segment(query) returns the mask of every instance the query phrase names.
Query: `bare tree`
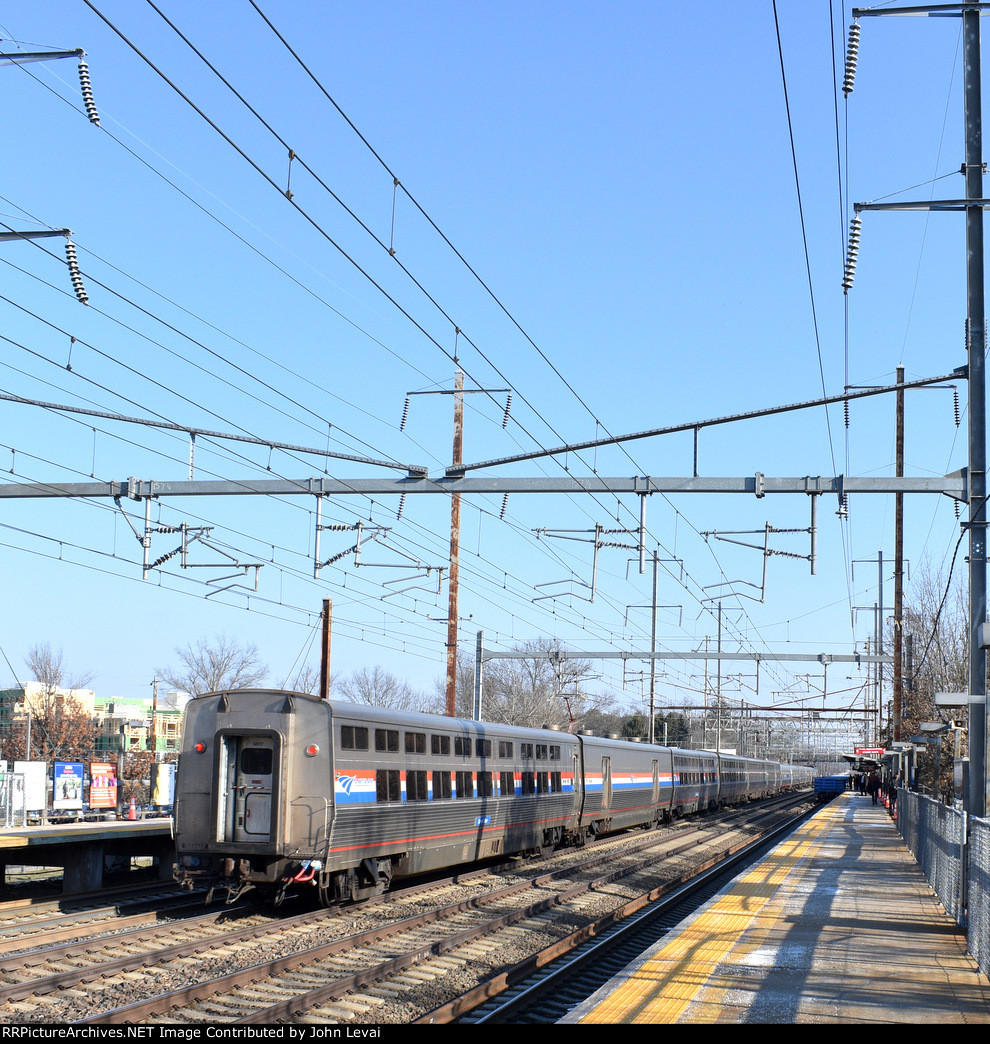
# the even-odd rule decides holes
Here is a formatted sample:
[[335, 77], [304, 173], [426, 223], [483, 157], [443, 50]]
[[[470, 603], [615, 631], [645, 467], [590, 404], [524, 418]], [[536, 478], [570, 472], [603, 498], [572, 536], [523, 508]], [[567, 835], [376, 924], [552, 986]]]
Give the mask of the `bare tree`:
[[365, 668], [355, 672], [348, 678], [337, 683], [336, 687], [344, 699], [354, 703], [399, 710], [421, 710], [424, 706], [424, 698], [407, 684], [379, 666], [369, 669]]
[[[913, 662], [910, 670], [905, 666], [901, 714], [902, 736], [917, 732], [922, 721], [941, 720], [941, 712], [934, 705], [934, 693], [939, 692], [967, 692], [969, 681], [969, 621], [968, 596], [964, 577], [958, 574], [953, 580], [941, 570], [933, 570], [927, 563], [913, 578], [902, 616], [903, 635], [913, 637]], [[942, 780], [934, 779], [935, 758], [933, 750], [925, 750], [918, 756], [919, 783], [934, 794], [950, 794], [952, 790], [952, 756], [941, 758]]]
[[[321, 677], [320, 669], [307, 666], [298, 671], [293, 680], [290, 687], [293, 691], [315, 695], [319, 693]], [[333, 692], [336, 686], [336, 678], [331, 676], [328, 689]]]
[[96, 729], [93, 716], [81, 701], [72, 696], [53, 692], [34, 695], [30, 701], [30, 752], [28, 748], [28, 716], [14, 720], [4, 740], [3, 754], [8, 760], [87, 761], [91, 756], [95, 745]]
[[203, 638], [175, 651], [181, 662], [180, 666], [158, 669], [158, 674], [168, 686], [195, 696], [203, 693], [258, 686], [268, 675], [268, 667], [260, 661], [257, 646], [243, 645], [236, 639], [226, 635], [217, 635], [212, 641]]
[[118, 782], [118, 786], [120, 793], [120, 801], [127, 803], [132, 796], [140, 807], [150, 799], [150, 787], [145, 781], [150, 781], [152, 769], [155, 759], [153, 752], [146, 750], [133, 750], [125, 753], [122, 759], [122, 775]]
[[73, 691], [85, 688], [94, 676], [93, 672], [68, 673], [61, 648], [56, 650], [46, 641], [31, 648], [25, 662], [40, 688], [26, 696], [26, 709], [30, 715], [30, 750], [28, 750], [28, 718], [16, 723], [17, 728], [8, 735], [4, 755], [14, 759], [38, 757], [47, 760], [79, 760], [89, 757], [93, 749], [96, 731], [91, 711]]
[[64, 655], [61, 649], [54, 650], [49, 641], [34, 646], [30, 649], [25, 662], [35, 681], [42, 685], [46, 690], [53, 691], [57, 689], [79, 689], [87, 687], [95, 676], [94, 672], [88, 671], [69, 675], [64, 663]]
[[904, 701], [903, 715], [905, 726], [913, 730], [920, 721], [931, 717], [934, 711], [933, 694], [938, 691], [967, 691], [969, 669], [968, 598], [963, 577], [957, 577], [953, 583], [942, 573], [926, 567], [916, 574], [903, 610], [903, 633], [913, 637], [913, 661], [911, 674], [905, 669], [907, 695]]
[[[484, 668], [482, 686], [482, 715], [485, 720], [529, 727], [554, 726], [567, 729], [585, 712], [593, 698], [582, 689], [591, 672], [590, 661], [560, 656], [560, 644], [548, 639], [541, 639], [525, 643], [515, 651], [524, 654], [519, 658], [487, 661]], [[458, 684], [458, 712], [469, 717], [473, 714], [474, 668], [470, 656], [459, 657]]]

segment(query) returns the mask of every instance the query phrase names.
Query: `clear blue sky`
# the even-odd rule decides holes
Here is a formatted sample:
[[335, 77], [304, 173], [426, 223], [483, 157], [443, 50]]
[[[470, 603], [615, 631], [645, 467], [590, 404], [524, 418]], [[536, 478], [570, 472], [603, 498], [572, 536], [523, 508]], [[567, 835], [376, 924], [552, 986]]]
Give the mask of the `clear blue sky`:
[[[856, 89], [847, 104], [837, 90], [850, 8], [800, 0], [754, 3], [327, 3], [257, 0], [316, 83], [247, 0], [176, 2], [24, 0], [6, 5], [0, 26], [6, 50], [85, 49], [101, 126], [86, 121], [73, 60], [0, 67], [6, 149], [0, 208], [9, 229], [72, 228], [91, 305], [74, 300], [57, 239], [2, 244], [0, 391], [15, 395], [442, 469], [451, 459], [451, 397], [414, 395], [404, 430], [398, 430], [407, 392], [451, 389], [456, 355], [470, 388], [513, 388], [511, 423], [502, 429], [502, 396], [469, 395], [463, 456], [472, 461], [841, 393], [844, 383], [870, 385], [945, 373], [964, 363], [964, 230], [960, 215], [867, 214], [854, 292], [842, 297], [843, 239], [853, 201], [960, 196], [959, 168], [963, 144], [958, 22], [950, 19], [865, 19]], [[313, 500], [240, 498], [165, 500], [152, 510], [155, 522], [212, 527], [211, 539], [239, 561], [263, 563], [256, 592], [205, 594], [215, 570], [167, 565], [142, 582], [138, 541], [110, 501], [2, 501], [0, 547], [6, 594], [0, 645], [18, 675], [31, 645], [48, 640], [105, 695], [141, 696], [178, 646], [221, 631], [257, 645], [276, 685], [310, 662], [322, 598], [334, 598], [333, 670], [342, 674], [379, 664], [425, 691], [444, 673], [446, 586], [391, 566], [411, 558], [434, 567], [446, 562], [450, 504], [438, 497], [372, 503], [352, 496], [324, 504], [324, 522], [389, 526], [388, 542], [312, 576]], [[771, 557], [763, 601], [754, 600], [763, 555], [701, 534], [808, 527], [806, 498], [652, 497], [647, 545], [672, 561], [661, 579], [660, 646], [683, 651], [716, 639], [712, 594], [723, 591], [725, 648], [843, 653], [866, 649], [879, 596], [876, 556], [893, 559], [893, 501], [860, 496], [841, 522], [833, 500], [821, 500], [817, 576], [799, 559]], [[575, 649], [646, 647], [650, 583], [621, 548], [600, 551], [595, 599], [587, 602], [592, 544], [537, 536], [535, 531], [635, 527], [635, 498], [518, 496], [470, 499], [462, 510], [462, 641], [482, 628], [492, 649], [550, 636]], [[848, 432], [840, 408], [706, 430], [700, 438], [702, 475], [892, 475], [893, 398], [854, 405]], [[188, 478], [188, 442], [183, 436], [3, 402], [0, 473], [7, 482]], [[689, 475], [694, 462], [688, 434], [493, 470], [494, 475]], [[941, 475], [965, 465], [965, 428], [955, 428], [949, 391], [923, 391], [908, 397], [908, 475]], [[196, 478], [303, 477], [323, 473], [326, 459], [198, 439]], [[909, 498], [906, 551], [912, 572], [946, 567], [959, 532], [949, 500]], [[703, 665], [669, 664], [659, 687], [664, 700], [700, 699]], [[762, 670], [758, 703], [791, 686], [822, 688], [820, 668]], [[170, 19], [270, 126], [266, 129], [160, 16]], [[724, 691], [755, 698], [753, 668], [734, 666]], [[332, 475], [369, 478], [393, 474], [366, 464], [332, 462]], [[829, 690], [861, 686], [866, 674], [833, 667]], [[807, 533], [777, 534], [774, 548], [807, 555]], [[594, 688], [621, 691], [622, 667], [609, 660]], [[156, 534], [151, 558], [173, 549], [175, 536]], [[354, 537], [324, 533], [326, 557]], [[623, 706], [640, 706], [639, 680], [630, 680]]]

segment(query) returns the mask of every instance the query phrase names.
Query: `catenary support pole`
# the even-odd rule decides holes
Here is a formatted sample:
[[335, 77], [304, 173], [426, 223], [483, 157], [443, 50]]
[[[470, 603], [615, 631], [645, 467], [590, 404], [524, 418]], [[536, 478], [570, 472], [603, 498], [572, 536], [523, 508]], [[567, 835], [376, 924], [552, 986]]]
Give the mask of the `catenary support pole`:
[[[986, 332], [984, 266], [983, 207], [973, 202], [966, 211], [967, 285], [967, 339], [969, 391], [969, 512], [970, 642], [970, 694], [986, 699], [986, 652], [979, 644], [979, 630], [986, 617], [986, 440], [985, 373]], [[963, 8], [965, 123], [965, 179], [967, 200], [982, 200], [983, 189], [981, 79], [980, 4], [968, 1]], [[987, 718], [985, 705], [975, 702], [971, 704], [970, 733], [970, 814], [983, 817], [987, 808], [986, 737]]]

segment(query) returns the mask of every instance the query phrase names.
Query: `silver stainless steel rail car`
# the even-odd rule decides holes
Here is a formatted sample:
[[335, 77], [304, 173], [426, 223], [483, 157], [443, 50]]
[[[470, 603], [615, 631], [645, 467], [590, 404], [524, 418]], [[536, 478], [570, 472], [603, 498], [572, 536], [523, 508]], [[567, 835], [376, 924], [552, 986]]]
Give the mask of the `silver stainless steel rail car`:
[[323, 905], [383, 893], [393, 879], [504, 854], [545, 851], [614, 830], [659, 825], [675, 817], [811, 784], [812, 769], [758, 760], [595, 737], [344, 704], [293, 692], [251, 689], [202, 695], [187, 703], [176, 787], [175, 820], [177, 854], [176, 879], [187, 888], [199, 883], [227, 888], [228, 902], [252, 888], [277, 902], [289, 892], [312, 886]]

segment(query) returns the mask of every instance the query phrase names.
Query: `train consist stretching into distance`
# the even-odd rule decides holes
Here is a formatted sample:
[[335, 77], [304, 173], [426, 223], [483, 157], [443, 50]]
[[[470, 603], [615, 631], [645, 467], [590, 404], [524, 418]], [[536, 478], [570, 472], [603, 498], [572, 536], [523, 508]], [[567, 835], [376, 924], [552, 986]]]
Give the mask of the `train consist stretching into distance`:
[[201, 695], [186, 705], [175, 800], [176, 878], [184, 887], [226, 888], [229, 901], [252, 889], [277, 903], [287, 894], [311, 887], [322, 906], [385, 892], [391, 880], [499, 855], [549, 850], [617, 830], [661, 825], [674, 817], [756, 799], [811, 784], [814, 770], [802, 766], [597, 737], [337, 703], [287, 691], [250, 689]]

